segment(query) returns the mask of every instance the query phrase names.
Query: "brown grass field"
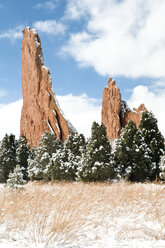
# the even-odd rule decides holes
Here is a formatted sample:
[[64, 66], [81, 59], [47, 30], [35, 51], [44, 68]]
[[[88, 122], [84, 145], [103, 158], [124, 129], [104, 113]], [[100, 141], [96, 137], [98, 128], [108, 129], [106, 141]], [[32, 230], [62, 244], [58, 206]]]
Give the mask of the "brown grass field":
[[[3, 242], [9, 242], [14, 245], [10, 247], [40, 247], [42, 243], [45, 245], [41, 247], [134, 247], [143, 247], [138, 245], [142, 242], [147, 245], [149, 241], [153, 245], [145, 247], [165, 247], [160, 245], [165, 245], [165, 185], [153, 184], [131, 184], [123, 182], [117, 183], [83, 183], [79, 182], [73, 183], [40, 183], [34, 182], [28, 184], [22, 189], [12, 190], [6, 187], [0, 187], [0, 247], [3, 247]], [[122, 246], [126, 241], [130, 246]]]

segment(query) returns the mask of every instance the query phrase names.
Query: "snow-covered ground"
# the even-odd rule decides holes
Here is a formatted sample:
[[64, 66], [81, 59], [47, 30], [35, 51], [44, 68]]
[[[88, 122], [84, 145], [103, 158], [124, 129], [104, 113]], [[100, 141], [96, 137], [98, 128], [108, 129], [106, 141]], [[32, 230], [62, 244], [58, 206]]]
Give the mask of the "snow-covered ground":
[[83, 184], [84, 183], [61, 183], [49, 184], [35, 183], [26, 185], [23, 190], [13, 191], [0, 184], [0, 248], [77, 248], [81, 247], [102, 248], [110, 247], [115, 248], [121, 247], [140, 248], [161, 248], [165, 247], [165, 185], [145, 184], [129, 184], [124, 182], [111, 184], [99, 183]]

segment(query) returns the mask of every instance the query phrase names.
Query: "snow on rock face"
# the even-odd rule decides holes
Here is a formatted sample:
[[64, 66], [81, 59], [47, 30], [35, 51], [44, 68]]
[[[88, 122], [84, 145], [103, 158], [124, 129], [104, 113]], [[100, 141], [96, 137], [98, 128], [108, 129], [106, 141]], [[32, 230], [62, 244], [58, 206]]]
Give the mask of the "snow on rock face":
[[133, 111], [131, 111], [126, 102], [122, 100], [121, 99], [121, 94], [119, 88], [115, 85], [115, 81], [110, 78], [108, 82], [108, 88], [107, 85], [104, 89], [102, 99], [102, 123], [106, 126], [108, 138], [112, 140], [118, 138], [119, 138], [121, 131], [122, 128], [127, 125], [128, 121], [131, 120], [135, 123], [138, 128], [138, 126], [141, 118], [142, 112], [146, 110], [144, 104], [141, 104], [138, 109], [133, 109]]
[[22, 53], [22, 82], [23, 104], [21, 116], [21, 127], [20, 133], [25, 135], [28, 141], [28, 144], [32, 147], [37, 146], [42, 134], [47, 131], [51, 131], [55, 133], [57, 137], [64, 141], [72, 131], [69, 124], [67, 119], [64, 116], [54, 95], [52, 88], [52, 82], [49, 69], [44, 65], [44, 60], [41, 45], [41, 41], [39, 36], [35, 29], [31, 30], [28, 26], [27, 28], [23, 30]]

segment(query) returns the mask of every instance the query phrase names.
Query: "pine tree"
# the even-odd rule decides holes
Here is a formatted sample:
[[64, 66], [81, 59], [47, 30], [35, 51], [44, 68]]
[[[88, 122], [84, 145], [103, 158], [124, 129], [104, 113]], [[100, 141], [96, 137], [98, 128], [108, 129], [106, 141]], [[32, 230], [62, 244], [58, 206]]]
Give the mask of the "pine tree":
[[13, 188], [17, 188], [21, 185], [25, 184], [26, 182], [27, 181], [23, 179], [23, 173], [21, 168], [20, 165], [16, 165], [16, 166], [13, 172], [10, 172], [9, 177], [7, 180], [7, 185]]
[[16, 155], [17, 141], [16, 142], [15, 137], [13, 134], [7, 135], [9, 134], [6, 134], [1, 143], [0, 148], [0, 182], [5, 182], [8, 178], [10, 172], [12, 172], [15, 167], [17, 163]]
[[28, 179], [28, 175], [27, 171], [28, 165], [28, 158], [30, 157], [31, 151], [30, 153], [30, 148], [27, 144], [27, 140], [25, 136], [23, 134], [18, 141], [18, 146], [16, 152], [18, 163], [22, 169], [23, 171], [23, 176], [25, 177], [22, 177], [26, 180]]
[[145, 143], [140, 131], [136, 128], [135, 124], [131, 121], [129, 121], [125, 128], [123, 128], [120, 139], [118, 141], [116, 145], [115, 155], [114, 156], [115, 158], [116, 168], [118, 175], [118, 176], [131, 181], [143, 181], [147, 178], [148, 172], [151, 168], [150, 169], [151, 163], [150, 150]]
[[34, 158], [32, 158], [28, 159], [28, 174], [31, 180], [41, 180], [43, 179], [50, 180], [49, 167], [51, 158], [53, 153], [56, 153], [57, 150], [61, 148], [62, 144], [60, 140], [58, 139], [56, 139], [56, 135], [49, 132], [47, 132], [43, 134], [39, 143], [39, 147], [34, 149], [33, 151], [34, 155]]
[[73, 134], [71, 133], [68, 137], [64, 144], [64, 147], [57, 151], [52, 157], [50, 166], [51, 170], [52, 180], [65, 180], [69, 181], [76, 180], [77, 178], [77, 170], [79, 161], [84, 150], [86, 145], [84, 136], [81, 134]]
[[164, 139], [161, 133], [158, 128], [157, 121], [152, 112], [144, 111], [146, 112], [143, 112], [141, 120], [139, 126], [140, 129], [145, 142], [150, 149], [151, 150], [152, 164], [153, 165], [152, 172], [148, 175], [151, 180], [153, 180], [157, 177], [155, 176], [159, 177], [160, 171], [159, 167], [160, 159], [163, 154], [164, 150]]
[[78, 174], [80, 179], [84, 181], [102, 181], [110, 179], [114, 176], [114, 172], [111, 163], [111, 148], [110, 143], [106, 135], [106, 129], [104, 125], [103, 124], [99, 125], [98, 123], [94, 122], [92, 126], [91, 134], [91, 138], [88, 140], [87, 145], [86, 153], [84, 153], [81, 160], [79, 169]]

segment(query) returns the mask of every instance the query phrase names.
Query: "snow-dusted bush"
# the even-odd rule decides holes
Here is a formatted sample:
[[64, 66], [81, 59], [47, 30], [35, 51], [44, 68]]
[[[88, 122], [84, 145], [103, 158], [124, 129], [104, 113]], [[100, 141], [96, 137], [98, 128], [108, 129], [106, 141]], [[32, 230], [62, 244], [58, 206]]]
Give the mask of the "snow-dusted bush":
[[160, 178], [163, 180], [165, 180], [165, 155], [161, 157], [160, 163], [160, 167], [159, 168], [161, 172], [160, 173]]
[[21, 172], [25, 169], [23, 168], [21, 168], [20, 165], [16, 165], [16, 167], [13, 172], [10, 172], [9, 177], [7, 180], [7, 185], [13, 188], [17, 188], [21, 186], [19, 185], [24, 185], [27, 181], [23, 179], [23, 172]]

